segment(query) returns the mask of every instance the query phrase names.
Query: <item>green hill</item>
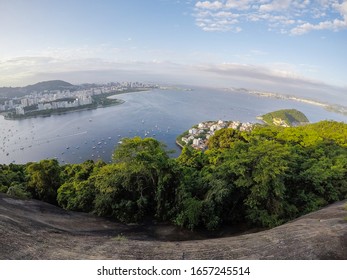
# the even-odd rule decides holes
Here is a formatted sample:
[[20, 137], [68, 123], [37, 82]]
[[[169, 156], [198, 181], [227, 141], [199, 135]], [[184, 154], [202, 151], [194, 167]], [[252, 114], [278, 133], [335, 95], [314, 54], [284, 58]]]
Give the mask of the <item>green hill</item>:
[[73, 85], [67, 82], [59, 80], [54, 80], [50, 81], [46, 81], [37, 83], [33, 85], [29, 85], [24, 87], [1, 87], [0, 90], [0, 97], [6, 98], [21, 97], [26, 95], [33, 91], [41, 92], [42, 91], [49, 90], [47, 91], [56, 90], [74, 90], [78, 88], [78, 86]]
[[37, 91], [54, 90], [58, 90], [71, 89], [75, 87], [75, 86], [67, 82], [59, 80], [53, 80], [49, 81], [46, 81], [37, 83], [33, 85], [29, 85], [25, 87], [24, 88], [26, 92]]
[[309, 123], [309, 121], [307, 117], [301, 112], [295, 109], [283, 109], [285, 110], [280, 110], [268, 113], [257, 118], [263, 120], [266, 124], [271, 125], [279, 126], [283, 126], [287, 127], [296, 126]]

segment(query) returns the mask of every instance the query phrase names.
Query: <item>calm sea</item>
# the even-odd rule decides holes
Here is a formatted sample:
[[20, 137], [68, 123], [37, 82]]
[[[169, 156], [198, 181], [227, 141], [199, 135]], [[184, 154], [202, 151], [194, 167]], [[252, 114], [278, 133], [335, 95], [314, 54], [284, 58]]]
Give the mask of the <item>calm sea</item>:
[[238, 120], [244, 122], [257, 122], [256, 116], [275, 110], [295, 108], [303, 112], [311, 122], [315, 122], [326, 119], [347, 122], [347, 116], [329, 112], [320, 107], [304, 103], [292, 101], [253, 96], [248, 94], [196, 88], [192, 91], [176, 90], [157, 90], [117, 95], [117, 98], [123, 99], [125, 103], [116, 106], [47, 117], [42, 117], [20, 120], [6, 120], [0, 115], [0, 163], [24, 163], [49, 158], [56, 158], [62, 163], [78, 163], [90, 159], [102, 159], [109, 163], [113, 151], [123, 137], [153, 137], [165, 143], [168, 148], [175, 151], [174, 156], [179, 155], [180, 150], [175, 143], [176, 136], [188, 129], [193, 125], [205, 120]]

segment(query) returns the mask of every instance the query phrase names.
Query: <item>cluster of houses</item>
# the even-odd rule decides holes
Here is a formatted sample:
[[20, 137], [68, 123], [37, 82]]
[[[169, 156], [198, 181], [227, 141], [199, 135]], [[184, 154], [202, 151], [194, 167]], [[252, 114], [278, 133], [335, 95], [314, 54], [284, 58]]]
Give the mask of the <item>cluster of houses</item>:
[[202, 150], [206, 150], [208, 146], [208, 141], [210, 137], [214, 135], [216, 131], [225, 128], [231, 128], [236, 130], [245, 131], [249, 131], [253, 128], [254, 124], [247, 122], [243, 123], [238, 121], [225, 121], [220, 120], [216, 121], [212, 121], [202, 122], [188, 130], [187, 134], [181, 138], [181, 142], [185, 145], [189, 145], [196, 149]]

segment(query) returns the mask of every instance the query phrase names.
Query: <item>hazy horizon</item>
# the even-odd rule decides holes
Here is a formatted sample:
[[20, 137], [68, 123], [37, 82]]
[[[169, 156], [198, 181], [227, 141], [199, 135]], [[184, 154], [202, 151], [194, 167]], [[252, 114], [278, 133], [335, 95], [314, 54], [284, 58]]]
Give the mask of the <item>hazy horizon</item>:
[[60, 79], [74, 84], [89, 83], [102, 83], [131, 80], [190, 85], [219, 88], [226, 87], [240, 87], [302, 96], [347, 106], [346, 56], [344, 51], [347, 44], [347, 0], [276, 0], [255, 0], [178, 1], [160, 0], [142, 1], [138, 0], [126, 1], [72, 1], [14, 0], [0, 2], [0, 24], [5, 27], [0, 32], [3, 41], [0, 47], [0, 87], [28, 85], [43, 81]]

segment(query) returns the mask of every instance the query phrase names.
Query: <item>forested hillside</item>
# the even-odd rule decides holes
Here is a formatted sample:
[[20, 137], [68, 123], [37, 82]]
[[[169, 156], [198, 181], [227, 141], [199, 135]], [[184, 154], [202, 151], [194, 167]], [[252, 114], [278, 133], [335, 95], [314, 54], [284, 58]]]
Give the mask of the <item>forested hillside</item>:
[[152, 138], [140, 138], [124, 139], [113, 154], [113, 163], [87, 161], [83, 163], [61, 165], [55, 160], [43, 160], [36, 163], [0, 165], [0, 191], [15, 196], [24, 198], [33, 197], [62, 207], [69, 210], [90, 212], [126, 223], [140, 223], [148, 219], [154, 219], [158, 221], [169, 221], [176, 225], [193, 230], [200, 228], [215, 230], [224, 226], [246, 224], [252, 227], [273, 227], [334, 202], [347, 198], [347, 124], [330, 121], [323, 122], [297, 127], [256, 126], [251, 132], [235, 131], [231, 128], [219, 130], [209, 141], [209, 149], [204, 152], [185, 147], [178, 158], [170, 158], [163, 144]]
[[305, 115], [301, 112], [295, 109], [283, 109], [285, 110], [280, 110], [268, 113], [260, 117], [259, 118], [263, 120], [266, 124], [272, 125], [283, 126], [295, 126], [309, 123], [309, 121]]

